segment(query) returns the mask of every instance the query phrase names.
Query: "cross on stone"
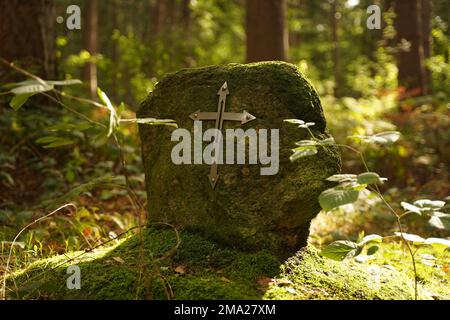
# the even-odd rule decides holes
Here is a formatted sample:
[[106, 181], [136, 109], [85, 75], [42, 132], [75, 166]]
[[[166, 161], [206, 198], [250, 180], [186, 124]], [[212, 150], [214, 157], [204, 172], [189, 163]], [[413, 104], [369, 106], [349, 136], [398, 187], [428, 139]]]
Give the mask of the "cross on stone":
[[[236, 121], [241, 122], [241, 125], [247, 123], [256, 119], [256, 118], [245, 110], [241, 113], [237, 113], [225, 112], [227, 95], [230, 95], [227, 82], [225, 82], [219, 90], [217, 94], [219, 95], [218, 112], [201, 112], [199, 110], [191, 114], [190, 118], [195, 121], [215, 121], [215, 129], [221, 132], [223, 125], [223, 121]], [[211, 166], [210, 173], [208, 177], [212, 188], [215, 189], [217, 182], [219, 177], [218, 172], [217, 160], [218, 154], [215, 154], [216, 160], [214, 160]], [[215, 141], [217, 148], [214, 149], [217, 151], [220, 144], [221, 135], [215, 136]]]

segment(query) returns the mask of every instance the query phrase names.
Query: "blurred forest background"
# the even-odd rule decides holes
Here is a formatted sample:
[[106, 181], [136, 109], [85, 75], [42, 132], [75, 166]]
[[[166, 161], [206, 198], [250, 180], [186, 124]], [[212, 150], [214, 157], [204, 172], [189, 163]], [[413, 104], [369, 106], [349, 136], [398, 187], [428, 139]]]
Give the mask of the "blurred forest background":
[[[83, 85], [64, 87], [54, 98], [95, 121], [108, 124], [108, 110], [94, 106], [85, 99], [97, 100], [97, 86], [105, 91], [115, 106], [121, 105], [124, 118], [133, 119], [139, 105], [164, 75], [182, 68], [231, 63], [240, 63], [269, 60], [283, 60], [297, 65], [310, 80], [319, 93], [331, 132], [337, 141], [345, 141], [350, 134], [369, 135], [382, 131], [395, 130], [402, 132], [402, 137], [393, 147], [363, 149], [370, 169], [390, 179], [383, 187], [385, 197], [397, 204], [422, 198], [449, 201], [450, 149], [450, 2], [446, 0], [120, 0], [34, 0], [0, 0], [0, 75], [0, 189], [0, 265], [4, 264], [12, 240], [20, 229], [63, 204], [72, 201], [78, 207], [28, 227], [15, 245], [14, 267], [22, 267], [39, 258], [68, 251], [90, 248], [138, 224], [146, 213], [135, 209], [123, 184], [122, 160], [126, 161], [130, 184], [141, 201], [145, 203], [144, 182], [136, 124], [122, 125], [117, 132], [121, 145], [120, 151], [104, 130], [91, 127], [82, 119], [45, 97], [34, 96], [16, 111], [9, 107], [11, 95], [6, 84], [30, 79], [8, 62], [46, 80], [82, 79]], [[379, 202], [367, 195], [354, 204], [319, 216], [313, 224], [311, 242], [319, 246], [336, 239], [356, 239], [362, 232], [383, 234], [395, 227], [391, 218]], [[448, 230], [435, 229], [418, 215], [404, 221], [406, 231], [431, 236], [449, 237]], [[449, 277], [448, 258], [446, 263], [427, 269], [420, 269], [422, 278], [434, 277], [436, 287]], [[343, 153], [343, 173], [358, 173], [363, 169], [357, 155]], [[66, 24], [69, 15], [66, 10], [71, 4], [81, 7], [81, 29], [70, 30]], [[369, 29], [366, 22], [372, 14], [366, 10], [371, 4], [381, 7], [381, 29]], [[394, 246], [378, 259], [402, 268], [402, 260], [394, 252], [400, 248]]]

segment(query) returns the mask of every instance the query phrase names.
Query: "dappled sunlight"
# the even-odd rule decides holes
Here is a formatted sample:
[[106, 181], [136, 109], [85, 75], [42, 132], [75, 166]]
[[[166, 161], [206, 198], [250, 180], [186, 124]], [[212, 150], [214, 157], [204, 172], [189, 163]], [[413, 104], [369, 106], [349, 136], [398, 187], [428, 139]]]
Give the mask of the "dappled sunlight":
[[[293, 0], [212, 1], [208, 0], [0, 1], [0, 257], [0, 299], [236, 299], [301, 300], [450, 299], [450, 67], [449, 0], [374, 1], [346, 0], [315, 1]], [[65, 281], [72, 275], [70, 267], [81, 272], [82, 286]]]

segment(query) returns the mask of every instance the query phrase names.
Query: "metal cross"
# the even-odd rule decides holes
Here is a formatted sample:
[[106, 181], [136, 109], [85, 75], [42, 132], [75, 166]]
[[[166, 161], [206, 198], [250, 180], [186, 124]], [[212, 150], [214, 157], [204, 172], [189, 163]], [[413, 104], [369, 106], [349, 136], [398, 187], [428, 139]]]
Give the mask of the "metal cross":
[[[219, 95], [218, 112], [201, 112], [199, 110], [190, 115], [190, 118], [195, 121], [210, 121], [215, 120], [215, 128], [220, 131], [222, 130], [224, 120], [225, 121], [239, 121], [242, 125], [251, 121], [255, 120], [256, 118], [245, 110], [241, 113], [237, 113], [225, 112], [227, 95], [229, 95], [229, 91], [228, 86], [226, 81], [219, 90], [217, 94]], [[215, 189], [218, 179], [219, 179], [217, 162], [218, 152], [220, 144], [221, 135], [215, 136], [216, 149], [215, 147], [216, 152], [215, 156], [216, 158], [213, 162], [211, 166], [210, 173], [208, 177], [212, 188]]]

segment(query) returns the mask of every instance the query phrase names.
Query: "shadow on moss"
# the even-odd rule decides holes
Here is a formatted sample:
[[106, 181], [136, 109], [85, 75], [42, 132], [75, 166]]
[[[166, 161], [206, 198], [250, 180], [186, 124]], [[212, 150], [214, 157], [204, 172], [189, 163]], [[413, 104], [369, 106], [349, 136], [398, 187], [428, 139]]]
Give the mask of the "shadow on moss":
[[[311, 247], [305, 248], [283, 263], [266, 251], [255, 253], [246, 253], [217, 245], [193, 233], [185, 231], [180, 233], [181, 244], [172, 256], [161, 259], [176, 246], [177, 240], [174, 231], [170, 229], [153, 227], [143, 231], [143, 237], [136, 235], [129, 238], [114, 247], [85, 254], [81, 259], [70, 263], [80, 266], [81, 273], [81, 290], [70, 290], [66, 288], [68, 256], [58, 256], [36, 262], [26, 269], [15, 273], [8, 281], [9, 299], [167, 299], [166, 291], [173, 291], [173, 299], [377, 299], [411, 299], [413, 292], [410, 279], [398, 272], [379, 267], [375, 268], [353, 263], [340, 263], [320, 257], [315, 249]], [[69, 258], [78, 255], [73, 252]], [[144, 246], [140, 245], [142, 237]]]

